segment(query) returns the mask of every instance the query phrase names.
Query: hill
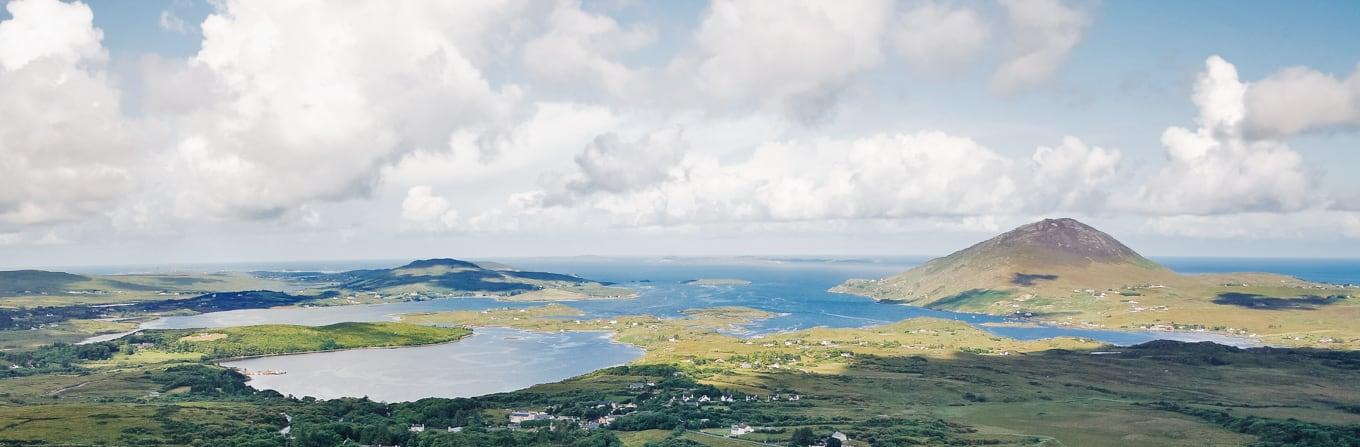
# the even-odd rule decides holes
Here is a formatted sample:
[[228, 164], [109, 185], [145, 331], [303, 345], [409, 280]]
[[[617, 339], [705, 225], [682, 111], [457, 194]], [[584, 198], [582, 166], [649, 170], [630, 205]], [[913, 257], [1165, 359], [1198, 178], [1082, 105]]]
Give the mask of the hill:
[[876, 280], [850, 280], [831, 291], [863, 295], [883, 301], [933, 308], [1036, 318], [1048, 323], [1103, 328], [1200, 330], [1274, 338], [1293, 345], [1360, 344], [1360, 332], [1349, 322], [1360, 315], [1360, 303], [1350, 298], [1351, 290], [1344, 287], [1312, 283], [1287, 276], [1264, 273], [1236, 273], [1205, 275], [1181, 275], [1149, 260], [1111, 236], [1074, 219], [1048, 219], [1024, 225], [944, 257], [936, 258], [900, 274]]
[[70, 289], [71, 285], [90, 280], [84, 276], [61, 272], [54, 272], [38, 270], [17, 270], [15, 271], [0, 271], [0, 296], [43, 293], [64, 293]]
[[856, 281], [841, 286], [837, 290], [931, 307], [958, 308], [1010, 294], [1050, 294], [1077, 289], [1105, 290], [1110, 288], [1162, 285], [1175, 279], [1175, 273], [1147, 259], [1109, 235], [1076, 220], [1064, 218], [1044, 220], [1022, 226], [944, 257], [934, 259], [901, 274], [875, 281]]
[[346, 293], [393, 295], [409, 294], [442, 296], [471, 294], [556, 300], [600, 298], [614, 298], [631, 295], [631, 290], [612, 287], [605, 283], [565, 274], [516, 270], [504, 264], [486, 262], [478, 263], [448, 258], [439, 258], [413, 261], [405, 265], [389, 269], [374, 269], [356, 270], [336, 273], [300, 272], [271, 273], [257, 271], [257, 275], [287, 280], [296, 283], [312, 283], [314, 287]]

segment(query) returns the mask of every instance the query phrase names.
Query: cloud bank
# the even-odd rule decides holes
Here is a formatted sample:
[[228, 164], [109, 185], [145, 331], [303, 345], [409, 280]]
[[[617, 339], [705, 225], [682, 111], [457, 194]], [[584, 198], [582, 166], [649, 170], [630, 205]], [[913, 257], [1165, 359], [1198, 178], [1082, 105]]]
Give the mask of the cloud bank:
[[[1058, 214], [1132, 217], [1158, 233], [1262, 216], [1310, 216], [1341, 234], [1355, 234], [1355, 199], [1323, 192], [1317, 168], [1292, 146], [1300, 135], [1348, 133], [1360, 128], [1360, 71], [1335, 75], [1304, 67], [1284, 68], [1255, 81], [1243, 80], [1229, 61], [1209, 56], [1189, 98], [1198, 115], [1161, 132], [1159, 149], [1084, 135], [1081, 129], [1057, 129], [1037, 143], [1011, 144], [980, 129], [927, 125], [936, 111], [914, 102], [935, 88], [957, 89], [958, 96], [1020, 102], [1056, 84], [1097, 21], [1097, 8], [1056, 0], [979, 3], [938, 1], [782, 2], [713, 0], [680, 25], [580, 1], [416, 2], [215, 2], [213, 14], [196, 24], [167, 11], [152, 25], [200, 42], [200, 51], [184, 58], [139, 54], [128, 60], [112, 58], [89, 5], [53, 0], [16, 0], [5, 4], [12, 17], [0, 23], [0, 241], [15, 245], [176, 232], [197, 225], [323, 231], [372, 232], [397, 236], [429, 232], [499, 233], [781, 225], [830, 228], [848, 222], [868, 222], [887, 228], [993, 228], [1006, 219]], [[857, 107], [867, 97], [886, 110]], [[1154, 149], [1155, 161], [1143, 163], [1142, 149]], [[1021, 116], [1016, 127], [1036, 125]]]

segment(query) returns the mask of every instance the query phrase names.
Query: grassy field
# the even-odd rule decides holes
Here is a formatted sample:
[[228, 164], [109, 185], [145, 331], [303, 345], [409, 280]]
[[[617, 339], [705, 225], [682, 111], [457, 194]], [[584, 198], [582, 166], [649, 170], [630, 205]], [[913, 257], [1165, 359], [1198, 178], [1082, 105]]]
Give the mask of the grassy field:
[[342, 323], [316, 327], [289, 325], [263, 325], [200, 330], [172, 330], [150, 331], [131, 337], [132, 341], [149, 341], [154, 344], [152, 351], [198, 354], [206, 358], [218, 358], [265, 355], [358, 348], [411, 346], [455, 341], [471, 334], [470, 330], [459, 327], [438, 327], [412, 324], [379, 322], [381, 323]]
[[[1342, 425], [1360, 425], [1360, 415], [1344, 408], [1360, 402], [1360, 392], [1350, 385], [1360, 378], [1360, 356], [1322, 351], [1242, 350], [1209, 344], [1137, 348], [1109, 348], [1088, 340], [1060, 339], [1025, 342], [994, 336], [956, 321], [917, 319], [863, 329], [820, 328], [746, 339], [722, 335], [718, 330], [765, 314], [747, 309], [696, 310], [687, 318], [661, 320], [648, 316], [585, 321], [524, 317], [539, 312], [549, 315], [570, 314], [564, 305], [523, 311], [455, 312], [419, 315], [419, 321], [464, 324], [492, 324], [538, 330], [613, 330], [620, 341], [644, 347], [648, 353], [633, 364], [675, 364], [706, 385], [739, 394], [799, 393], [800, 402], [761, 402], [764, 414], [835, 421], [818, 425], [855, 434], [868, 429], [854, 422], [886, 418], [945, 421], [969, 428], [953, 438], [1007, 445], [1220, 445], [1243, 445], [1254, 438], [1186, 415], [1148, 408], [1140, 403], [1164, 400], [1202, 404], [1244, 415]], [[618, 397], [626, 379], [589, 376], [560, 383], [536, 386], [524, 392], [531, 395], [611, 394]], [[620, 437], [629, 445], [654, 442], [670, 433], [650, 430]], [[751, 438], [778, 441], [779, 434]], [[1118, 354], [1091, 355], [1095, 351], [1112, 351]]]
[[[1052, 325], [1123, 330], [1167, 330], [1200, 331], [1256, 338], [1269, 345], [1342, 349], [1360, 349], [1360, 326], [1352, 323], [1360, 320], [1360, 298], [1353, 297], [1357, 289], [1338, 286], [1316, 284], [1273, 274], [1228, 274], [1192, 276], [1170, 274], [1155, 284], [1136, 284], [1115, 276], [1079, 287], [1064, 283], [1038, 283], [1027, 288], [1007, 283], [990, 282], [965, 292], [929, 303], [906, 300], [907, 304], [926, 305], [953, 310], [998, 315], [1031, 315], [1034, 321]], [[890, 300], [896, 297], [891, 289], [873, 282], [855, 282], [842, 286], [836, 290]]]
[[204, 293], [249, 290], [286, 290], [290, 287], [286, 282], [256, 277], [247, 273], [237, 272], [189, 274], [89, 275], [74, 275], [56, 272], [22, 271], [0, 272], [0, 308], [14, 308], [89, 305], [113, 305], [126, 303], [182, 299]]
[[134, 321], [116, 321], [75, 319], [32, 330], [12, 330], [0, 331], [0, 351], [10, 351], [20, 349], [30, 349], [53, 343], [75, 343], [95, 335], [128, 331], [136, 328], [138, 323]]

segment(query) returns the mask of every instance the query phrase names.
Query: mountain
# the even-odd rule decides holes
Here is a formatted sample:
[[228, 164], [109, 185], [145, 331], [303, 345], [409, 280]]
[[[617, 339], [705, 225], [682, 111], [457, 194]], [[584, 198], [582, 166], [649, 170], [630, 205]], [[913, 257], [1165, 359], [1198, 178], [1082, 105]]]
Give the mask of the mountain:
[[405, 265], [389, 269], [370, 269], [331, 273], [307, 272], [255, 272], [257, 276], [282, 279], [300, 283], [327, 283], [319, 288], [350, 292], [373, 292], [387, 295], [408, 293], [439, 295], [458, 294], [476, 294], [520, 297], [526, 299], [576, 299], [617, 297], [632, 294], [630, 290], [608, 287], [609, 284], [565, 274], [516, 270], [507, 265], [491, 262], [478, 263], [448, 258], [437, 258], [413, 261]]
[[1098, 291], [1164, 284], [1176, 280], [1179, 275], [1147, 259], [1109, 235], [1074, 219], [1047, 219], [1022, 226], [944, 257], [931, 260], [922, 265], [895, 276], [877, 280], [852, 280], [832, 290], [925, 306], [952, 309], [974, 307], [1008, 297], [1071, 295], [1075, 291]]

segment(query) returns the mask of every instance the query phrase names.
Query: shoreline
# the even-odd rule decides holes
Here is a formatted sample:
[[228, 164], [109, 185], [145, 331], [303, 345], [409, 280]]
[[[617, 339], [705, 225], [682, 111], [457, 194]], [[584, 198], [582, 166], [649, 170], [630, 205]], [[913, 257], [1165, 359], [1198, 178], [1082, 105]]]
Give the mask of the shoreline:
[[419, 347], [432, 346], [444, 344], [456, 343], [475, 335], [475, 330], [473, 332], [453, 340], [428, 343], [420, 343], [408, 345], [388, 346], [369, 346], [322, 350], [313, 350], [274, 354], [265, 354], [245, 356], [219, 358], [215, 359], [203, 360], [223, 366], [219, 363], [226, 362], [255, 359], [260, 358], [322, 353], [375, 349], [395, 349]]
[[[996, 328], [1052, 329], [1061, 330], [1102, 332], [1149, 335], [1154, 337], [1152, 341], [1164, 340], [1186, 342], [1197, 342], [1208, 341], [1218, 344], [1240, 348], [1265, 347], [1293, 347], [1286, 345], [1273, 345], [1265, 343], [1261, 337], [1210, 331], [1187, 331], [1156, 329], [1111, 328], [1103, 327], [1072, 327], [1053, 320], [1040, 320], [1023, 317], [1017, 318], [1012, 316], [970, 312], [948, 311], [954, 313], [1004, 319], [1000, 321], [975, 323], [970, 324], [981, 329]], [[827, 290], [828, 292], [860, 297], [880, 304], [912, 307], [929, 310], [939, 310], [900, 302], [890, 299], [882, 299], [842, 289], [842, 284]], [[1157, 338], [1156, 334], [1166, 334], [1181, 335], [1181, 337]], [[1080, 335], [1058, 335], [1044, 338], [1083, 337]], [[1017, 339], [1019, 338], [993, 333], [998, 336]], [[1114, 343], [1102, 341], [1113, 346], [1122, 346]]]
[[[613, 330], [589, 329], [553, 331], [545, 331], [492, 325], [490, 326], [461, 326], [474, 330], [468, 335], [453, 341], [403, 346], [381, 346], [339, 349], [333, 350], [301, 352], [282, 354], [249, 356], [210, 360], [212, 364], [239, 372], [240, 367], [224, 365], [229, 362], [307, 354], [316, 354], [365, 350], [414, 348], [426, 348], [457, 343], [478, 335], [493, 336], [497, 335], [486, 332], [480, 332], [476, 329], [498, 330], [513, 333], [528, 333], [550, 335], [566, 332], [577, 333], [596, 333], [598, 338], [609, 344], [635, 351], [632, 359], [620, 363], [601, 366], [578, 374], [556, 380], [533, 383], [519, 388], [476, 395], [468, 398], [520, 391], [540, 385], [562, 382], [582, 377], [605, 369], [630, 365], [639, 360], [646, 358], [647, 350], [643, 347], [617, 340], [619, 333]], [[257, 390], [274, 389], [252, 385], [258, 377], [265, 377], [279, 375], [286, 375], [290, 372], [285, 369], [282, 374], [246, 375], [246, 385]], [[371, 399], [377, 402], [391, 403], [398, 402], [412, 402], [421, 398], [407, 400], [388, 401], [377, 399]], [[438, 396], [425, 396], [425, 398]]]

